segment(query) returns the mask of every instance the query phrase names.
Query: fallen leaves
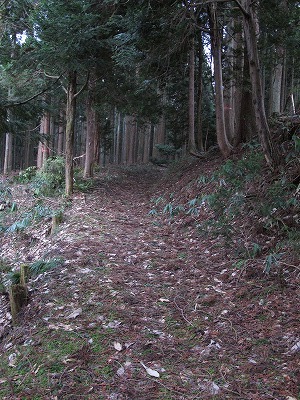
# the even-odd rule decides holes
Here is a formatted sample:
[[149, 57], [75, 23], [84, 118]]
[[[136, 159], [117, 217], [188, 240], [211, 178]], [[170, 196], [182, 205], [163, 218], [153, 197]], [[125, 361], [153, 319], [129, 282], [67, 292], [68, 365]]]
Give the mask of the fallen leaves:
[[82, 314], [82, 309], [81, 307], [77, 309], [76, 309], [65, 318], [68, 319], [74, 319], [78, 317], [78, 316]]
[[[24, 373], [30, 375], [28, 385], [41, 391], [41, 396], [49, 398], [51, 378], [63, 383], [59, 397], [105, 398], [110, 399], [135, 398], [139, 399], [170, 398], [175, 400], [218, 397], [231, 400], [245, 398], [251, 393], [252, 399], [267, 400], [269, 387], [276, 399], [293, 400], [297, 398], [295, 374], [300, 345], [299, 338], [296, 334], [298, 322], [293, 316], [295, 309], [295, 295], [286, 288], [280, 291], [274, 282], [250, 279], [239, 270], [234, 268], [226, 247], [220, 237], [212, 239], [174, 220], [165, 225], [158, 215], [156, 225], [147, 216], [148, 202], [144, 199], [149, 188], [144, 182], [138, 187], [133, 180], [129, 190], [116, 186], [102, 197], [97, 190], [87, 195], [89, 206], [77, 212], [80, 199], [75, 196], [66, 216], [65, 224], [55, 237], [35, 241], [29, 249], [30, 256], [37, 259], [46, 251], [61, 254], [67, 259], [63, 268], [32, 280], [32, 298], [26, 310], [24, 338], [9, 336], [0, 343], [4, 363], [8, 366], [13, 382], [24, 380], [22, 365], [31, 365]], [[7, 241], [2, 250], [12, 257], [14, 253], [25, 254], [26, 246], [11, 250]], [[90, 347], [87, 356], [77, 348], [86, 344]], [[9, 387], [7, 378], [1, 376], [0, 385]], [[8, 314], [0, 315], [0, 324], [6, 323]], [[28, 330], [27, 321], [34, 341], [27, 340]], [[53, 341], [51, 351], [46, 346], [51, 337]], [[16, 352], [21, 348], [22, 355], [27, 354], [23, 358]], [[46, 382], [44, 387], [38, 386], [42, 381]]]
[[148, 375], [150, 375], [152, 377], [159, 378], [160, 376], [159, 372], [158, 372], [155, 370], [148, 367], [141, 361], [140, 362], [140, 363], [146, 371]]

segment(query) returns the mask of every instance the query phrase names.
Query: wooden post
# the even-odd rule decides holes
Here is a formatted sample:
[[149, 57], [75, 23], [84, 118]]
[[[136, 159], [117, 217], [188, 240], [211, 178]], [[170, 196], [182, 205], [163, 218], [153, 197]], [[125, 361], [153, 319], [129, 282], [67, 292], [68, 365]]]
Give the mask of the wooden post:
[[26, 287], [27, 282], [28, 280], [29, 270], [29, 266], [26, 264], [24, 264], [20, 266], [20, 284], [25, 287]]
[[28, 291], [27, 287], [20, 284], [15, 284], [10, 287], [9, 294], [11, 312], [13, 323], [16, 324], [18, 319], [18, 315], [22, 307], [27, 304], [28, 300]]
[[53, 215], [52, 218], [51, 232], [50, 235], [52, 236], [56, 231], [59, 224], [62, 223], [63, 219], [63, 214], [60, 210], [59, 212]]
[[20, 266], [20, 283], [11, 285], [9, 292], [9, 296], [11, 312], [13, 323], [16, 324], [18, 319], [18, 315], [22, 307], [28, 303], [28, 291], [27, 284], [26, 286], [29, 270], [29, 266], [25, 264]]

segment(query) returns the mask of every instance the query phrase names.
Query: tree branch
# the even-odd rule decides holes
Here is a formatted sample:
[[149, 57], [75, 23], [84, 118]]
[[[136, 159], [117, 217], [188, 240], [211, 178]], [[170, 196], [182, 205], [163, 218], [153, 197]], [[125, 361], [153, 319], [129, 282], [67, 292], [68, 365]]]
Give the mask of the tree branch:
[[15, 103], [8, 104], [4, 104], [3, 107], [8, 108], [17, 106], [26, 104], [31, 101], [38, 97], [46, 92], [59, 81], [62, 76], [61, 74], [55, 81], [55, 82], [38, 93], [23, 101]]
[[[44, 74], [47, 78], [60, 80], [64, 73], [63, 73], [59, 76], [54, 76], [47, 74], [44, 70]], [[67, 91], [66, 87], [62, 84], [62, 89], [63, 89], [66, 94], [67, 92]]]
[[241, 11], [245, 17], [249, 18], [250, 16], [250, 15], [242, 5], [240, 2], [240, 0], [234, 0], [238, 7]]
[[83, 91], [86, 87], [87, 87], [90, 75], [90, 72], [88, 72], [86, 80], [84, 84], [80, 90], [74, 95], [74, 98], [77, 98]]
[[[202, 5], [207, 5], [211, 3], [222, 3], [230, 1], [231, 0], [204, 0], [200, 2], [198, 2], [193, 4], [193, 6]], [[233, 0], [237, 5], [238, 7], [241, 11], [245, 17], [250, 17], [250, 15], [243, 6], [240, 2], [240, 0]]]

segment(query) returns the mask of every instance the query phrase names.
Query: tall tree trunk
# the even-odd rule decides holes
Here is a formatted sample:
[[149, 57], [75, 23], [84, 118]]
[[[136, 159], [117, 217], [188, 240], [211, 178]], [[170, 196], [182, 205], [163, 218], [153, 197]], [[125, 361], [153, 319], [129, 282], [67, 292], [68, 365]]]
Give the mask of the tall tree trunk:
[[197, 147], [202, 153], [204, 150], [203, 140], [202, 123], [202, 111], [203, 89], [203, 50], [202, 33], [200, 30], [199, 37], [199, 54], [198, 58], [199, 58], [198, 64], [199, 62], [198, 69], [198, 91], [197, 102], [198, 100], [197, 109]]
[[226, 37], [227, 50], [226, 53], [226, 68], [227, 74], [226, 81], [224, 84], [224, 108], [226, 132], [230, 142], [235, 148], [240, 142], [241, 106], [243, 87], [243, 75], [244, 61], [243, 52], [244, 46], [241, 28], [241, 18], [231, 18], [227, 26], [228, 33]]
[[73, 192], [73, 177], [74, 173], [73, 158], [74, 148], [73, 150], [74, 142], [75, 114], [76, 112], [76, 96], [77, 78], [77, 74], [75, 70], [71, 70], [73, 71], [69, 71], [68, 80], [67, 94], [66, 113], [66, 121], [65, 144], [65, 193], [68, 198]]
[[254, 10], [255, 4], [250, 0], [243, 0], [242, 4], [245, 11], [243, 16], [245, 39], [248, 54], [249, 62], [250, 77], [252, 89], [252, 96], [254, 107], [257, 130], [267, 163], [271, 166], [275, 166], [278, 165], [279, 161], [278, 153], [271, 141], [270, 131], [265, 112], [264, 98], [259, 60], [258, 54], [256, 34], [256, 22], [255, 8]]
[[8, 132], [6, 133], [5, 146], [4, 165], [3, 170], [4, 176], [12, 171], [12, 158], [13, 144], [13, 140], [12, 133]]
[[64, 128], [65, 112], [62, 108], [60, 111], [58, 129], [57, 150], [57, 154], [58, 156], [62, 156], [63, 155], [64, 147]]
[[49, 157], [50, 153], [50, 127], [51, 121], [50, 123], [51, 118], [50, 117], [50, 113], [47, 111], [44, 116], [44, 139], [43, 144], [44, 142], [43, 161], [43, 165]]
[[189, 108], [189, 118], [188, 139], [188, 151], [192, 154], [197, 152], [195, 136], [195, 40], [193, 36], [191, 39], [189, 55], [189, 94], [188, 98]]
[[217, 139], [218, 145], [224, 157], [228, 157], [232, 151], [232, 147], [227, 137], [225, 119], [224, 108], [223, 87], [222, 64], [222, 34], [219, 28], [218, 23], [217, 8], [217, 4], [214, 3], [208, 6], [211, 32], [211, 46], [214, 64], [215, 88], [215, 96], [216, 118], [216, 123]]
[[237, 130], [236, 139], [236, 145], [242, 142], [246, 142], [250, 140], [255, 134], [256, 126], [254, 108], [252, 100], [252, 96], [249, 87], [250, 83], [249, 81], [250, 77], [248, 56], [246, 48], [244, 48], [244, 54], [243, 58], [244, 60], [243, 64], [242, 91], [240, 105], [239, 130]]
[[86, 178], [92, 177], [94, 173], [95, 151], [96, 129], [96, 114], [94, 104], [94, 84], [95, 80], [90, 76], [88, 87], [88, 91], [86, 109], [87, 120], [86, 141], [85, 157], [84, 176]]
[[271, 80], [271, 85], [270, 90], [271, 88], [270, 103], [270, 116], [274, 113], [281, 114], [282, 96], [284, 83], [283, 80], [284, 75], [283, 73], [285, 57], [285, 49], [281, 46], [276, 46], [275, 56], [276, 58], [272, 73]]
[[49, 142], [50, 116], [48, 112], [47, 112], [42, 116], [40, 126], [40, 139], [38, 147], [37, 164], [37, 168], [40, 169], [42, 168], [49, 155]]
[[27, 169], [30, 165], [30, 152], [31, 138], [30, 131], [29, 131], [27, 132], [26, 132], [24, 140], [24, 169]]

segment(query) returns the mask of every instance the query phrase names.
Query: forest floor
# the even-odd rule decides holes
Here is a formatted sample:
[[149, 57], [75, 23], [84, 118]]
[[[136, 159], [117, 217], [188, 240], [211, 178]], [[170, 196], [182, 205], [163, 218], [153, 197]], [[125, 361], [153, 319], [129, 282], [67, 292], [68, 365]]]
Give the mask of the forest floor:
[[[150, 211], [153, 203], [158, 203], [161, 196], [179, 191], [182, 195], [194, 198], [199, 187], [195, 183], [200, 174], [212, 172], [220, 162], [217, 156], [205, 161], [199, 160], [174, 173], [158, 167], [108, 168], [96, 181], [93, 189], [86, 193], [75, 193], [64, 213], [62, 223], [52, 236], [50, 219], [18, 233], [1, 234], [0, 260], [14, 260], [15, 265], [46, 259], [63, 259], [60, 264], [29, 281], [30, 300], [21, 313], [18, 325], [12, 327], [7, 298], [0, 295], [0, 399], [59, 399], [162, 400], [175, 399], [299, 400], [300, 353], [299, 308], [299, 260], [284, 260], [292, 266], [284, 276], [265, 273], [262, 258], [252, 259], [249, 267], [236, 268], [238, 257], [220, 236], [212, 237], [197, 231], [195, 221], [202, 215], [175, 217]], [[35, 201], [23, 184], [11, 189], [19, 210]], [[240, 240], [249, 241], [249, 232], [240, 232]], [[54, 206], [60, 208], [60, 199]]]

